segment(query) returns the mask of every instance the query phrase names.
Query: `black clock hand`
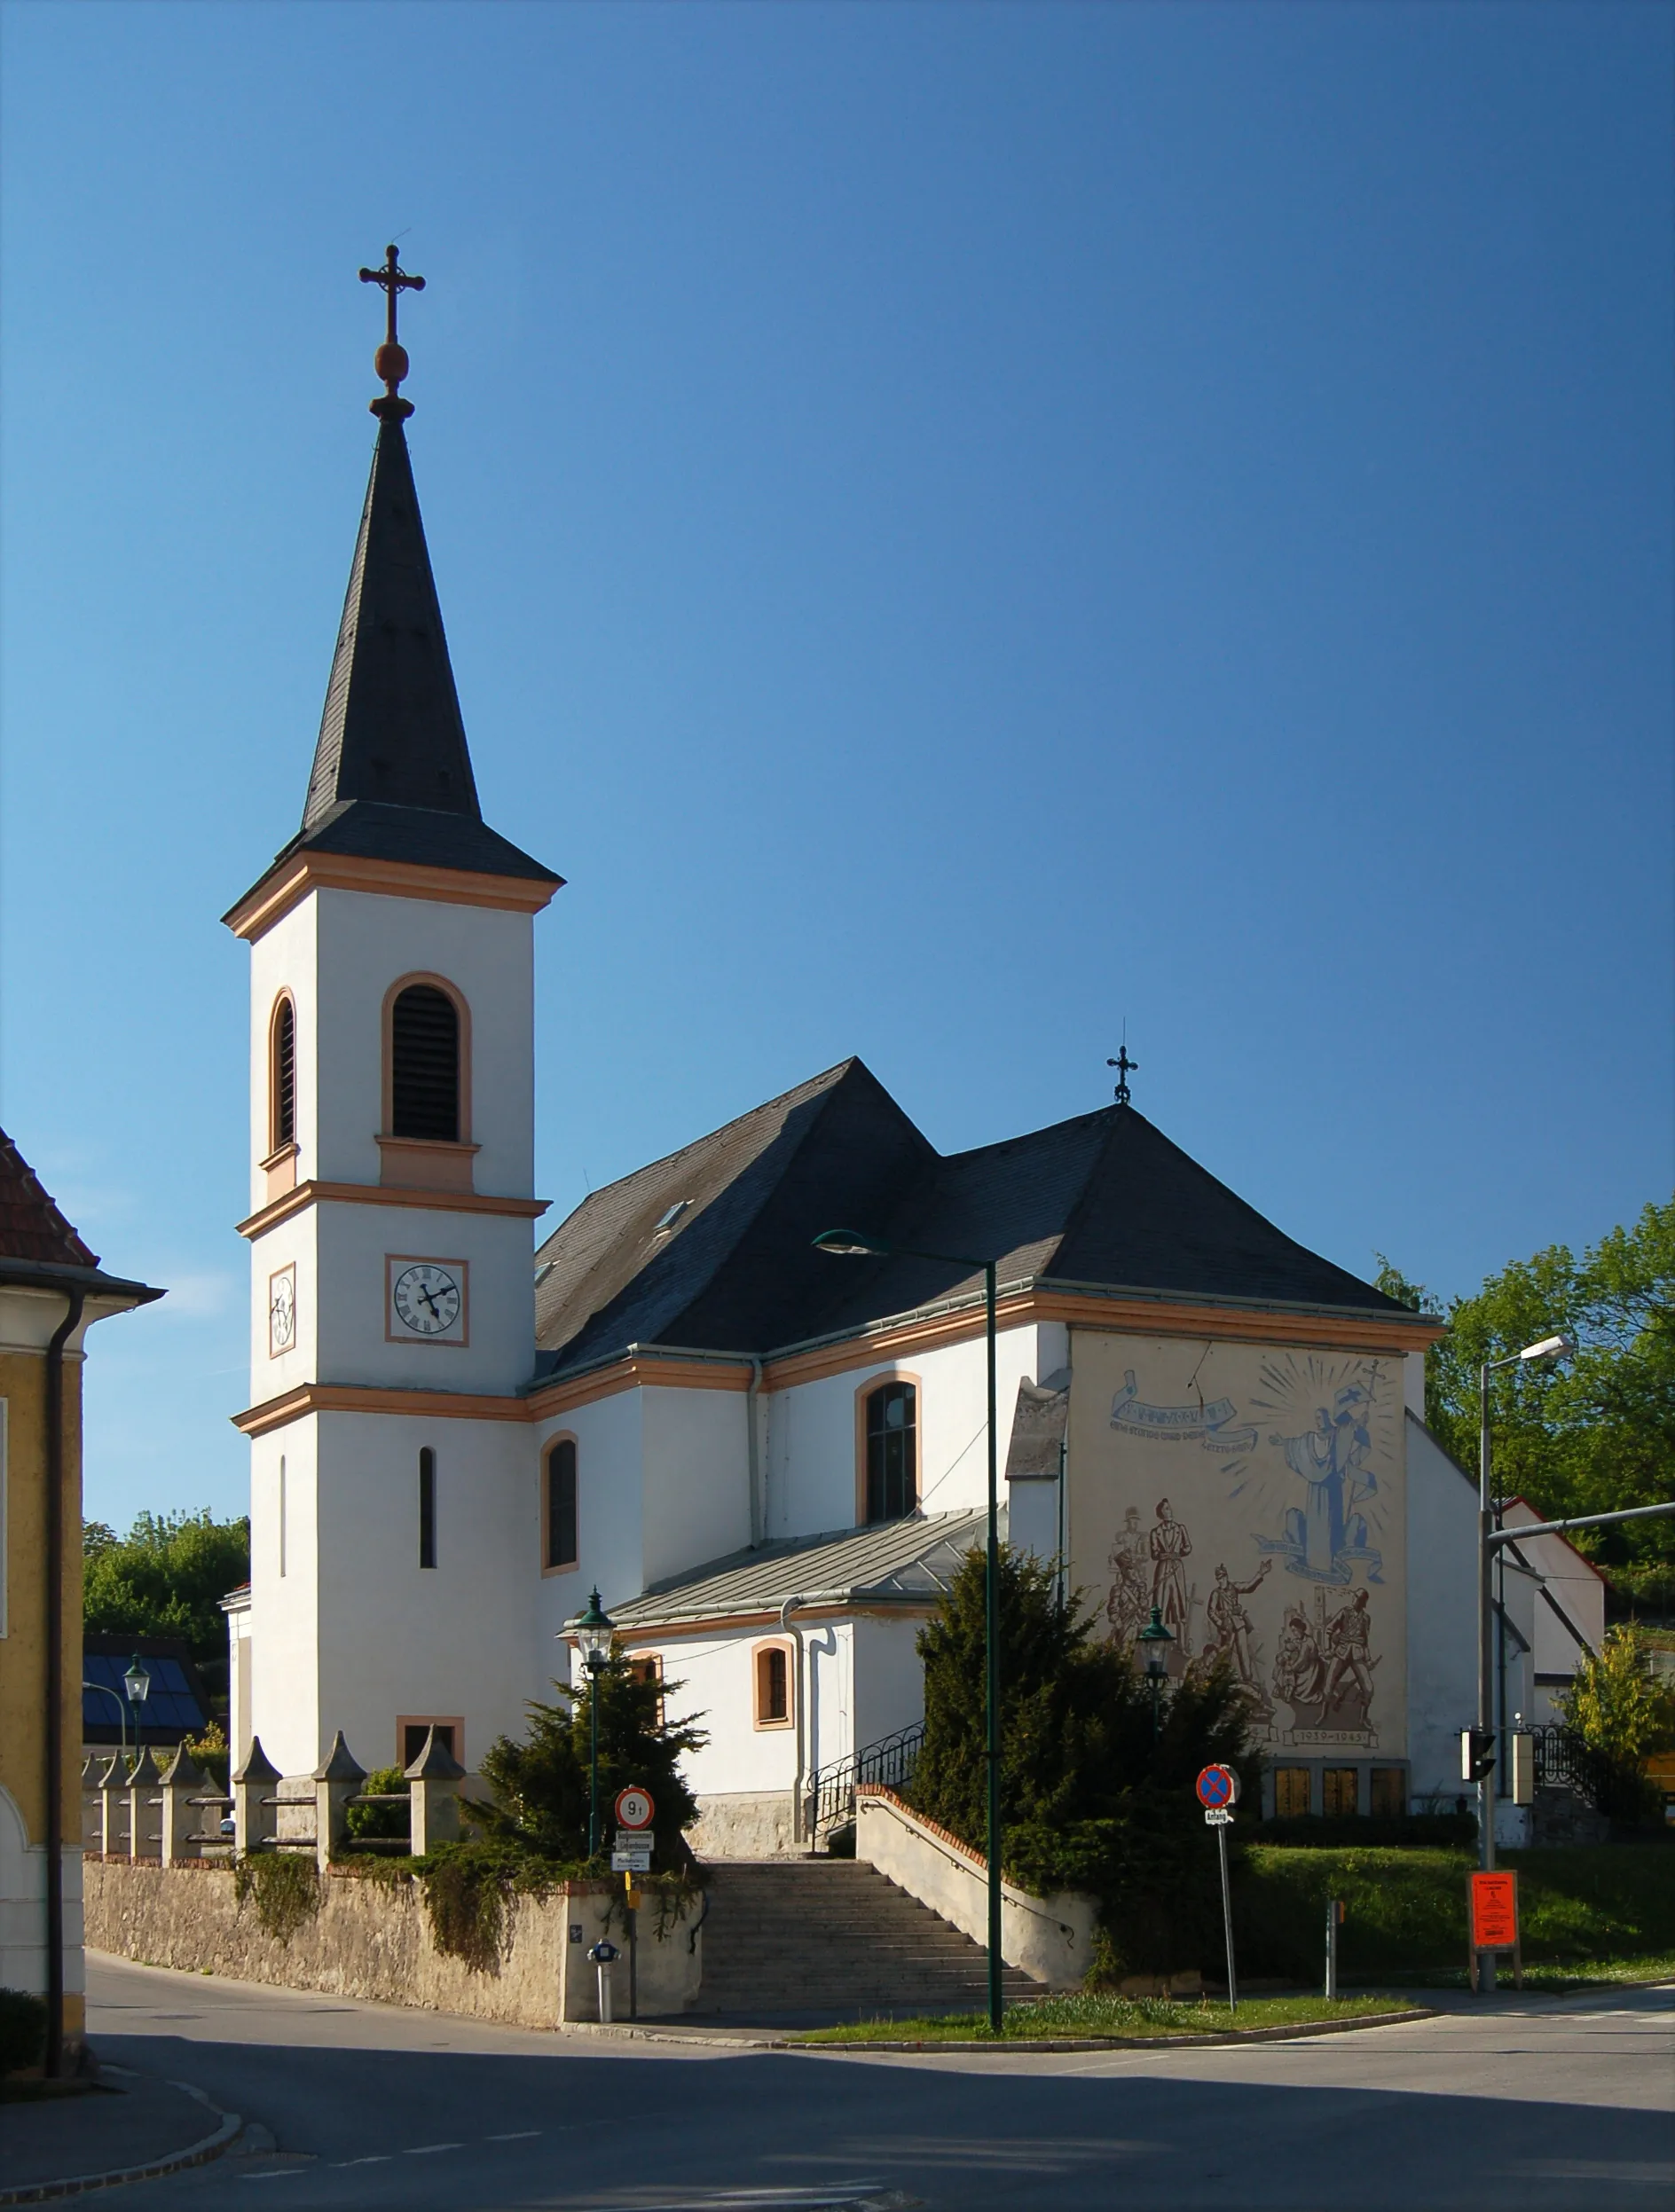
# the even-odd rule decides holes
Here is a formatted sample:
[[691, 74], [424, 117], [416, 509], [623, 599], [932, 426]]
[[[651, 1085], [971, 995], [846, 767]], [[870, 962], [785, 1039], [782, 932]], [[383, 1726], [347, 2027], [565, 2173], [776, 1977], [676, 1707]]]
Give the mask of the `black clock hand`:
[[428, 1287], [421, 1285], [420, 1290], [421, 1297], [430, 1309], [435, 1317], [441, 1319], [440, 1309], [432, 1293]]

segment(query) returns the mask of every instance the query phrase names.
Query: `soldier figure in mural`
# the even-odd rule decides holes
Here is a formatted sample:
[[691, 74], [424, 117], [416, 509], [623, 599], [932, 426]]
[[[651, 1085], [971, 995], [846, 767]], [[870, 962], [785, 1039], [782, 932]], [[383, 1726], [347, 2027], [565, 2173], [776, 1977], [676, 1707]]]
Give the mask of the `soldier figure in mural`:
[[1110, 1642], [1120, 1646], [1128, 1643], [1146, 1620], [1149, 1604], [1143, 1564], [1147, 1555], [1146, 1538], [1140, 1526], [1138, 1509], [1131, 1504], [1125, 1510], [1123, 1527], [1113, 1537], [1108, 1561], [1112, 1580], [1106, 1603]]
[[1148, 1546], [1152, 1565], [1150, 1603], [1159, 1608], [1163, 1623], [1177, 1639], [1176, 1649], [1181, 1662], [1191, 1657], [1190, 1629], [1191, 1600], [1185, 1581], [1184, 1562], [1192, 1550], [1186, 1529], [1176, 1520], [1168, 1497], [1159, 1500], [1155, 1509], [1156, 1525], [1150, 1533]]
[[1258, 1683], [1252, 1645], [1253, 1623], [1239, 1601], [1245, 1596], [1254, 1593], [1270, 1570], [1271, 1560], [1264, 1559], [1251, 1581], [1242, 1585], [1234, 1583], [1224, 1563], [1215, 1569], [1215, 1584], [1206, 1604], [1207, 1617], [1211, 1634], [1204, 1650], [1207, 1657], [1226, 1656], [1247, 1696], [1264, 1717], [1272, 1710]]
[[1358, 1590], [1327, 1618], [1325, 1591], [1317, 1594], [1317, 1619], [1312, 1624], [1301, 1603], [1286, 1609], [1270, 1679], [1275, 1696], [1291, 1707], [1294, 1730], [1343, 1736], [1365, 1736], [1373, 1741], [1370, 1714], [1374, 1689], [1372, 1671], [1379, 1662], [1371, 1654], [1368, 1592]]
[[1365, 1386], [1353, 1383], [1337, 1391], [1333, 1408], [1317, 1407], [1313, 1429], [1295, 1436], [1270, 1435], [1270, 1444], [1283, 1450], [1287, 1464], [1307, 1485], [1307, 1504], [1286, 1510], [1283, 1536], [1260, 1540], [1265, 1551], [1286, 1553], [1287, 1572], [1321, 1581], [1349, 1583], [1355, 1563], [1364, 1564], [1370, 1582], [1380, 1581], [1381, 1554], [1370, 1542], [1366, 1518], [1353, 1509], [1378, 1491], [1367, 1422], [1372, 1400]]

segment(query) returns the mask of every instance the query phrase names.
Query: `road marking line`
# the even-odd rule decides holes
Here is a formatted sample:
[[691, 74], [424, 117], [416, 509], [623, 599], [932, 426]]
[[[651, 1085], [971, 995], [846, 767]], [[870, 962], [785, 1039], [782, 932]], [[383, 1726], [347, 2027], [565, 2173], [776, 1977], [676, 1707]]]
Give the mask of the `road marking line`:
[[379, 2162], [390, 2162], [394, 2154], [371, 2154], [343, 2161], [333, 2161], [333, 2169], [339, 2170], [366, 2164]]
[[413, 2146], [404, 2151], [403, 2155], [425, 2155], [449, 2151], [465, 2146], [460, 2142], [448, 2142], [422, 2146]]
[[539, 2137], [542, 2130], [524, 2130], [512, 2132], [489, 2135], [483, 2139], [489, 2142], [502, 2142], [533, 2138]]

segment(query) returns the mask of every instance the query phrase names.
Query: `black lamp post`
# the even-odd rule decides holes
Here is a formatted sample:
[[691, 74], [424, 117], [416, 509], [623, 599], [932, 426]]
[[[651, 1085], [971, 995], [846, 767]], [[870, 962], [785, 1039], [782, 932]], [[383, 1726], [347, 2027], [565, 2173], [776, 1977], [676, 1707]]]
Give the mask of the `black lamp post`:
[[139, 1747], [140, 1713], [138, 1709], [145, 1704], [151, 1685], [151, 1677], [137, 1652], [122, 1678], [126, 1696], [134, 1713], [136, 1750]]
[[1001, 1774], [998, 1488], [996, 1424], [996, 1266], [993, 1260], [893, 1245], [879, 1237], [843, 1230], [830, 1230], [812, 1240], [816, 1249], [843, 1256], [895, 1256], [919, 1259], [982, 1270], [985, 1287], [987, 1403], [987, 1524], [986, 1565], [986, 1751], [987, 1789], [987, 1986], [989, 2027], [997, 2036], [1002, 2031], [1003, 2005]]
[[615, 1625], [602, 1608], [597, 1588], [592, 1591], [587, 1610], [569, 1623], [569, 1632], [578, 1645], [589, 1676], [590, 1747], [590, 1809], [588, 1860], [596, 1856], [599, 1846], [598, 1763], [600, 1678], [609, 1664]]
[[1163, 1623], [1160, 1605], [1153, 1604], [1148, 1624], [1137, 1633], [1136, 1642], [1144, 1647], [1144, 1672], [1151, 1687], [1154, 1742], [1160, 1735], [1160, 1693], [1168, 1671], [1168, 1650], [1176, 1640]]

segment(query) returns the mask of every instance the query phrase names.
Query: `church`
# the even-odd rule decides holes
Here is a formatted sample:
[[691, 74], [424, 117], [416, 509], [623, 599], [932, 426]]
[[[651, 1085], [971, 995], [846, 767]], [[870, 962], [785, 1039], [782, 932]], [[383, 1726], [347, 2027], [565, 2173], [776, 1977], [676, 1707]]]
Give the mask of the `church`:
[[[1422, 1428], [1422, 1359], [1440, 1327], [1291, 1240], [1169, 1141], [1128, 1096], [1051, 1127], [946, 1156], [852, 1056], [587, 1198], [540, 1243], [533, 1178], [535, 929], [563, 879], [483, 820], [413, 482], [390, 250], [390, 307], [374, 452], [300, 828], [224, 920], [250, 946], [250, 1342], [251, 1585], [228, 1600], [235, 1754], [256, 1738], [286, 1777], [311, 1774], [340, 1731], [365, 1766], [409, 1761], [435, 1726], [468, 1770], [577, 1664], [567, 1627], [597, 1589], [625, 1649], [709, 1732], [691, 1762], [703, 1852], [761, 1856], [816, 1841], [821, 1785], [921, 1716], [916, 1635], [984, 1522], [987, 1468], [985, 1266], [994, 1264], [1007, 1540], [1053, 1563], [1121, 1643], [1158, 1617], [1171, 1672], [1219, 1652], [1242, 1680], [1268, 1760], [1268, 1810], [1390, 1813], [1454, 1794], [1473, 1693], [1474, 1490]], [[816, 1249], [836, 1229], [867, 1251]]]

